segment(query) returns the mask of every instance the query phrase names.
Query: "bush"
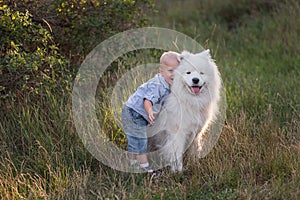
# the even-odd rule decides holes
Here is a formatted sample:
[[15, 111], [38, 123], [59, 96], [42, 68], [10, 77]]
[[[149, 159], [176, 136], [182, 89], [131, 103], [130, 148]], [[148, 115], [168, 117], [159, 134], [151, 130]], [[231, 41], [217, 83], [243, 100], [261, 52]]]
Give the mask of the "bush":
[[0, 44], [0, 73], [1, 77], [0, 82], [0, 88], [1, 98], [12, 97], [19, 97], [25, 94], [39, 94], [39, 93], [53, 90], [58, 91], [62, 91], [68, 89], [71, 78], [68, 68], [68, 60], [61, 56], [50, 32], [40, 24], [37, 24], [32, 21], [32, 16], [28, 11], [24, 12], [13, 10], [6, 5], [0, 5], [0, 11], [1, 15], [0, 20]]
[[153, 11], [153, 0], [144, 0], [140, 1], [126, 0], [60, 0], [56, 1], [40, 0], [0, 0], [0, 32], [1, 36], [0, 41], [0, 76], [1, 74], [0, 87], [1, 97], [5, 98], [9, 96], [14, 97], [18, 97], [28, 94], [38, 94], [55, 89], [55, 91], [69, 92], [72, 76], [82, 61], [86, 54], [90, 52], [97, 44], [112, 35], [125, 30], [142, 26], [146, 24], [147, 20], [147, 11]]
[[76, 65], [80, 64], [85, 55], [88, 53], [99, 43], [112, 35], [128, 29], [141, 27], [148, 23], [147, 14], [154, 13], [154, 0], [141, 0], [137, 1], [133, 0], [59, 0], [55, 1], [43, 0], [12, 0], [13, 4], [15, 8], [24, 12], [28, 9], [33, 15], [34, 22], [40, 23], [52, 30], [56, 41], [60, 46], [60, 52], [67, 57], [71, 57], [72, 62]]

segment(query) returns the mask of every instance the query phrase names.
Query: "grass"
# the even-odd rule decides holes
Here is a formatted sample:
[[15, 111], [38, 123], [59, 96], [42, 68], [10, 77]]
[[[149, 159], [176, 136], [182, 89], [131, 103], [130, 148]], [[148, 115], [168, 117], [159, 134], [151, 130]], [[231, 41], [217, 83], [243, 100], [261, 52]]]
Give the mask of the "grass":
[[[226, 123], [216, 147], [204, 158], [187, 164], [183, 174], [169, 174], [166, 170], [163, 179], [155, 180], [144, 174], [132, 174], [120, 172], [105, 166], [90, 155], [83, 145], [77, 134], [72, 120], [70, 96], [60, 96], [56, 94], [46, 94], [38, 100], [33, 101], [25, 96], [14, 102], [1, 102], [0, 123], [0, 195], [2, 199], [300, 199], [300, 106], [299, 85], [300, 71], [299, 42], [300, 26], [298, 18], [300, 5], [297, 1], [279, 1], [269, 5], [267, 1], [253, 1], [249, 12], [249, 1], [220, 0], [202, 1], [191, 0], [179, 1], [166, 1], [158, 2], [159, 13], [163, 12], [165, 17], [158, 16], [152, 20], [156, 26], [171, 28], [191, 36], [211, 50], [220, 70], [225, 86], [228, 106]], [[110, 107], [110, 90], [114, 85], [116, 80], [123, 72], [108, 74], [104, 85], [106, 89], [99, 88], [99, 96], [103, 98], [98, 107], [99, 122], [103, 122], [105, 132], [121, 146], [125, 144], [124, 137], [116, 125]], [[135, 65], [136, 61], [128, 59], [119, 63], [121, 65]]]

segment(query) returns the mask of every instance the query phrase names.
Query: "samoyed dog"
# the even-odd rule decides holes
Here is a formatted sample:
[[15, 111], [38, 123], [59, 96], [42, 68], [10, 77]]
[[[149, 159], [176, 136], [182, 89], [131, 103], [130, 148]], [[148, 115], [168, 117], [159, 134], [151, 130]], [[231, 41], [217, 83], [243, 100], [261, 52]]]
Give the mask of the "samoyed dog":
[[167, 97], [163, 106], [160, 112], [156, 117], [154, 125], [147, 128], [148, 134], [149, 151], [157, 151], [161, 158], [170, 166], [172, 172], [183, 170], [183, 154], [188, 150], [189, 154], [194, 154], [199, 157], [201, 151], [208, 127], [216, 118], [219, 107], [221, 83], [220, 75], [215, 62], [211, 59], [210, 50], [205, 50], [196, 54], [185, 51], [179, 55], [180, 64], [174, 73], [173, 85], [171, 87], [171, 94]]

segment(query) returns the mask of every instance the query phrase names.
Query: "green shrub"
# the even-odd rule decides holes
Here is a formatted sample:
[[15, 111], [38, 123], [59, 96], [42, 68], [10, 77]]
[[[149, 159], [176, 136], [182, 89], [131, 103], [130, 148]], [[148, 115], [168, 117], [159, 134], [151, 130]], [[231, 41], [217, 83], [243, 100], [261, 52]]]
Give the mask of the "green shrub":
[[36, 94], [54, 89], [59, 89], [62, 91], [68, 91], [71, 83], [71, 76], [82, 61], [86, 54], [90, 52], [96, 45], [108, 37], [121, 31], [145, 25], [147, 20], [146, 15], [147, 11], [153, 11], [153, 0], [134, 1], [132, 0], [122, 0], [117, 1], [113, 0], [102, 1], [96, 0], [76, 0], [68, 1], [64, 0], [50, 1], [39, 0], [37, 1], [29, 0], [11, 1], [5, 0], [0, 2], [0, 11], [1, 15], [0, 22], [1, 45], [0, 48], [0, 76], [1, 74], [0, 86], [1, 98], [9, 96], [15, 97], [26, 94], [24, 92], [31, 94]]
[[68, 69], [68, 61], [58, 52], [59, 50], [53, 39], [53, 37], [50, 32], [41, 25], [33, 22], [32, 16], [28, 11], [24, 12], [13, 10], [6, 5], [0, 5], [0, 11], [1, 15], [0, 20], [0, 73], [1, 77], [0, 82], [0, 86], [1, 98], [12, 97], [20, 97], [26, 94], [37, 94], [44, 92], [55, 90], [56, 91], [65, 91], [69, 86], [71, 79], [70, 73]]
[[142, 0], [138, 1], [132, 0], [59, 0], [55, 1], [41, 0], [12, 0], [16, 9], [24, 12], [28, 10], [33, 14], [35, 22], [39, 23], [50, 29], [53, 33], [55, 40], [60, 46], [60, 52], [67, 57], [71, 57], [71, 61], [76, 65], [79, 65], [86, 54], [88, 53], [99, 43], [112, 35], [128, 29], [144, 26], [147, 22], [147, 15], [154, 12], [154, 0]]

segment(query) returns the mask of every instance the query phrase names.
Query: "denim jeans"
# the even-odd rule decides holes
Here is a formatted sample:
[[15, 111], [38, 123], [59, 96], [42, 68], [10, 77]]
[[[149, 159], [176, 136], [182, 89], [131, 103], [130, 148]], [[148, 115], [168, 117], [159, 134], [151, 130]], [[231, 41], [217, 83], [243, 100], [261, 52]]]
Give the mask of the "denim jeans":
[[122, 121], [128, 145], [128, 152], [134, 154], [143, 154], [147, 152], [147, 136], [146, 127], [148, 124], [148, 120], [144, 119], [142, 115], [138, 113], [131, 108], [130, 108], [125, 105], [122, 110]]

